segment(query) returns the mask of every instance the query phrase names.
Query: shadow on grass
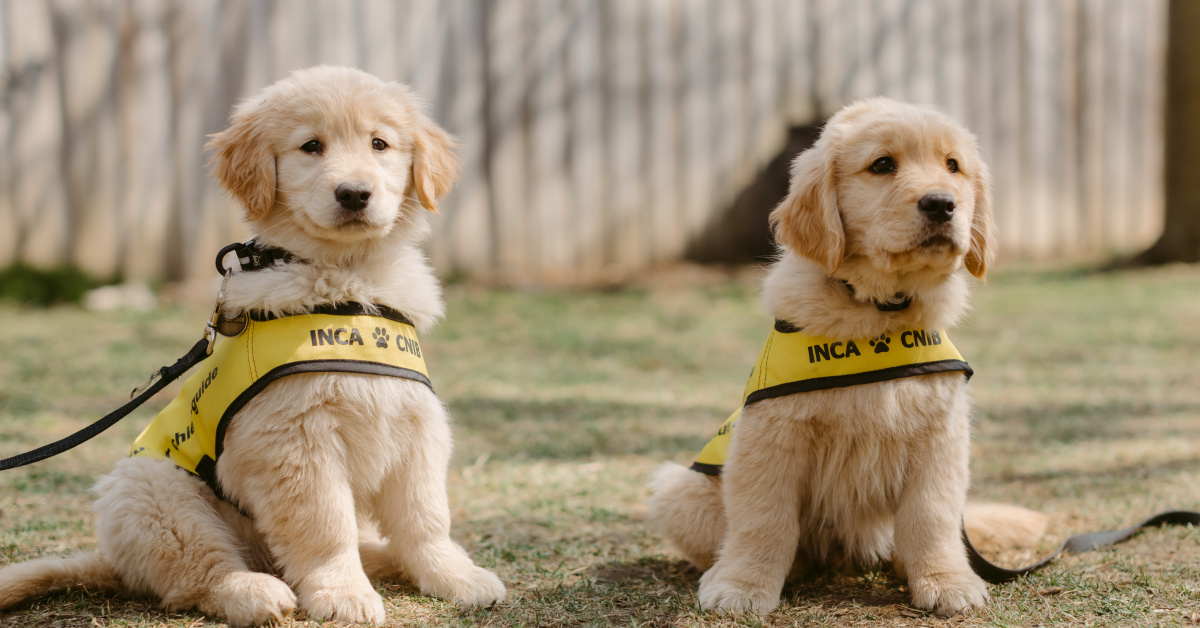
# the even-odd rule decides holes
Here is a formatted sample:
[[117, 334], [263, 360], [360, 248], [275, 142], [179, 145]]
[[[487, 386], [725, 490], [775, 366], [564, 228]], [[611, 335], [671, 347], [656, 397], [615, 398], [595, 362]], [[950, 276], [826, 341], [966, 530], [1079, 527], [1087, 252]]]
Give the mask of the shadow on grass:
[[7, 609], [0, 619], [0, 628], [16, 628], [52, 626], [58, 628], [91, 627], [115, 622], [120, 625], [146, 619], [162, 621], [188, 621], [187, 626], [201, 626], [218, 625], [219, 622], [195, 612], [171, 612], [162, 610], [157, 600], [124, 592], [92, 591], [77, 587], [50, 594]]
[[[782, 592], [781, 610], [848, 607], [867, 609], [873, 614], [892, 615], [910, 607], [908, 588], [889, 571], [872, 571], [857, 575], [847, 575], [825, 572], [812, 577], [788, 581]], [[632, 561], [622, 561], [597, 565], [584, 573], [595, 582], [612, 585], [618, 588], [653, 586], [659, 589], [665, 588], [675, 595], [685, 598], [685, 603], [697, 604], [695, 597], [703, 573], [686, 560], [673, 560], [660, 557], [650, 557]]]
[[654, 582], [663, 582], [678, 587], [679, 593], [684, 593], [689, 589], [694, 592], [703, 573], [687, 560], [671, 560], [659, 557], [648, 557], [632, 561], [618, 561], [594, 566], [585, 573], [594, 580], [615, 584]]
[[1030, 431], [1010, 437], [1039, 442], [1071, 443], [1081, 441], [1110, 440], [1122, 440], [1138, 436], [1152, 436], [1156, 438], [1166, 438], [1188, 434], [1200, 436], [1200, 423], [1191, 423], [1194, 429], [1156, 429], [1152, 432], [1147, 430], [1145, 420], [1175, 416], [1200, 416], [1200, 403], [1155, 404], [1120, 401], [1105, 403], [1062, 403], [1042, 402], [1034, 406], [1007, 406], [985, 409], [983, 414], [989, 421], [999, 424], [1021, 424]]
[[991, 483], [1004, 483], [1008, 482], [1025, 483], [1046, 482], [1060, 480], [1086, 480], [1091, 484], [1111, 485], [1114, 480], [1135, 481], [1151, 481], [1161, 479], [1182, 472], [1200, 469], [1200, 455], [1189, 458], [1154, 464], [1144, 463], [1084, 469], [1070, 469], [1024, 473], [1003, 472], [982, 476], [979, 481]]
[[602, 456], [665, 454], [697, 451], [727, 416], [728, 410], [699, 406], [677, 406], [580, 400], [547, 402], [525, 401], [479, 397], [460, 397], [450, 402], [460, 460], [466, 462], [485, 452], [494, 459], [526, 458], [537, 459], [575, 459]]

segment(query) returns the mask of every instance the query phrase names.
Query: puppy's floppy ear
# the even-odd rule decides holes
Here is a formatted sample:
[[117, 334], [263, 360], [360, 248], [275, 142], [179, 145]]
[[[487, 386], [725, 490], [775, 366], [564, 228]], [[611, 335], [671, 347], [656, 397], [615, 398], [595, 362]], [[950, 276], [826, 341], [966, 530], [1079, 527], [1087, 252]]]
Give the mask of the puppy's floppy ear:
[[207, 148], [215, 151], [210, 161], [213, 176], [217, 178], [222, 188], [239, 200], [245, 208], [247, 221], [256, 221], [265, 217], [274, 204], [276, 184], [276, 167], [274, 151], [269, 137], [270, 129], [269, 113], [265, 101], [246, 100], [239, 104], [231, 119], [231, 123], [225, 130], [211, 136]]
[[971, 231], [970, 247], [965, 259], [965, 264], [968, 271], [978, 279], [984, 280], [988, 269], [994, 261], [997, 251], [997, 245], [992, 210], [991, 177], [986, 165], [979, 159], [978, 164], [979, 170], [973, 182], [975, 195]]
[[452, 137], [425, 115], [417, 114], [415, 118], [414, 140], [412, 164], [412, 181], [419, 202], [430, 212], [437, 212], [436, 201], [449, 191], [458, 175], [461, 163], [453, 151], [456, 144]]
[[819, 264], [830, 274], [838, 270], [844, 254], [845, 236], [837, 205], [836, 178], [831, 138], [823, 136], [813, 147], [799, 155], [792, 164], [789, 194], [781, 204], [771, 212], [770, 221], [776, 241], [791, 250]]

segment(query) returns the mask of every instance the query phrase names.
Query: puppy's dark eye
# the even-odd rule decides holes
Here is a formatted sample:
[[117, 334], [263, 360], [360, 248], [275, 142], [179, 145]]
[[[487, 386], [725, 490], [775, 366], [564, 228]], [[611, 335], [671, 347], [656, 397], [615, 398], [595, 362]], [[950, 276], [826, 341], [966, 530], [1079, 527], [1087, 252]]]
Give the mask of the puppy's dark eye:
[[323, 146], [319, 140], [310, 140], [302, 145], [300, 149], [305, 152], [311, 154], [318, 153], [323, 150]]
[[959, 165], [956, 159], [951, 158], [946, 161], [949, 172], [954, 173], [958, 173], [959, 169]]
[[870, 165], [870, 171], [877, 174], [885, 174], [893, 172], [896, 170], [896, 163], [891, 157], [885, 156], [877, 159]]
[[388, 144], [384, 141], [380, 139], [376, 138], [372, 140], [372, 144], [373, 148], [377, 151], [383, 151], [388, 148]]

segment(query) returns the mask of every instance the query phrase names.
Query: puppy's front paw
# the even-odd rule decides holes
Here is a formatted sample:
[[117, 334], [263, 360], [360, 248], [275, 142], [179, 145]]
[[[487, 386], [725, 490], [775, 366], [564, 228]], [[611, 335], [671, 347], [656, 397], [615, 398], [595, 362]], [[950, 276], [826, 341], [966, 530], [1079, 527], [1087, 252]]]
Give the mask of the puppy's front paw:
[[914, 606], [931, 611], [940, 616], [947, 617], [968, 609], [982, 607], [988, 599], [988, 591], [986, 583], [973, 572], [964, 573], [948, 572], [909, 578], [909, 583]]
[[443, 574], [435, 578], [430, 578], [421, 583], [422, 592], [439, 596], [465, 606], [487, 606], [505, 599], [506, 593], [505, 584], [493, 573], [468, 562], [469, 566], [460, 573], [452, 574]]
[[301, 593], [301, 605], [311, 617], [354, 624], [361, 623], [371, 623], [380, 624], [387, 618], [381, 596], [369, 586], [358, 586], [351, 584], [317, 589], [307, 594]]
[[257, 626], [274, 623], [281, 623], [284, 617], [291, 613], [296, 604], [296, 596], [284, 582], [268, 574], [243, 572], [230, 574], [213, 593], [211, 604], [232, 626]]
[[700, 605], [706, 610], [725, 610], [735, 612], [750, 612], [765, 614], [774, 610], [780, 603], [781, 587], [776, 587], [756, 582], [751, 578], [739, 578], [730, 574], [719, 564], [702, 576], [698, 594]]

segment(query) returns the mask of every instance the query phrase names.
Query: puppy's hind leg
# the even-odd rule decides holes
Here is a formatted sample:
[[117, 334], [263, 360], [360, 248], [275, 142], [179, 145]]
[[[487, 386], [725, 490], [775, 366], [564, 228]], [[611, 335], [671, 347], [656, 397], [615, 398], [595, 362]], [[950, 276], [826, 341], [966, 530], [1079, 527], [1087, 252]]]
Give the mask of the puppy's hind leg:
[[495, 574], [475, 565], [465, 550], [450, 539], [450, 512], [446, 490], [446, 476], [451, 447], [448, 417], [439, 401], [432, 398], [414, 419], [412, 456], [386, 478], [376, 499], [374, 510], [379, 520], [381, 532], [387, 537], [396, 564], [415, 581], [422, 592], [446, 598], [467, 606], [489, 605], [505, 598], [505, 587]]
[[1000, 551], [1033, 545], [1044, 535], [1047, 524], [1047, 517], [1039, 513], [1016, 506], [992, 503], [968, 502], [964, 510], [963, 518], [965, 527], [972, 544], [978, 549], [985, 551]]
[[270, 575], [251, 572], [245, 561], [245, 548], [229, 525], [217, 513], [218, 500], [206, 484], [168, 461], [131, 457], [118, 463], [112, 473], [101, 478], [94, 490], [98, 496], [96, 504], [99, 548], [125, 586], [135, 592], [157, 595], [166, 609], [196, 609], [203, 613], [226, 618], [232, 625], [257, 625], [280, 621], [295, 607], [295, 596], [285, 583]]
[[652, 494], [648, 501], [648, 518], [657, 525], [665, 537], [691, 562], [703, 571], [709, 569], [715, 561], [715, 556], [725, 531], [724, 505], [722, 501], [720, 477], [711, 476], [671, 463], [667, 463], [657, 469], [650, 484]]

